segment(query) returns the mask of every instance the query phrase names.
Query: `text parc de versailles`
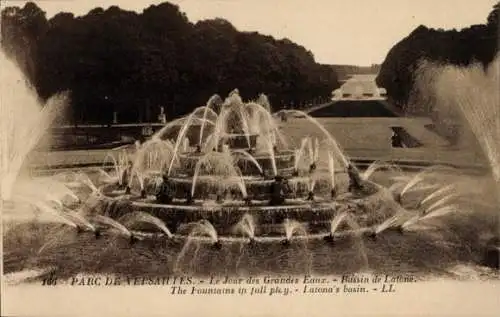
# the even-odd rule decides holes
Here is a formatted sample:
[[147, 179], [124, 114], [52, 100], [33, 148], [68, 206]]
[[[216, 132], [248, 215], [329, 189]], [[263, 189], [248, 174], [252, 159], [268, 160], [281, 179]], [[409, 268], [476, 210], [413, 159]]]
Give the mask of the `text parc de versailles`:
[[[416, 282], [415, 276], [395, 275], [378, 275], [374, 277], [369, 277], [362, 274], [347, 274], [334, 279], [325, 277], [313, 277], [309, 275], [300, 278], [291, 276], [283, 277], [277, 277], [268, 275], [260, 277], [248, 277], [244, 278], [238, 277], [212, 277], [205, 279], [198, 279], [188, 276], [148, 277], [115, 277], [97, 276], [91, 277], [87, 276], [71, 277], [67, 284], [74, 286], [116, 286], [120, 285], [131, 286], [170, 286], [174, 285], [183, 286], [191, 286], [188, 292], [193, 295], [200, 294], [235, 294], [234, 286], [277, 285], [293, 285], [304, 284], [303, 293], [330, 292], [334, 293], [338, 291], [333, 283], [349, 284], [388, 283], [409, 283]], [[323, 284], [319, 288], [317, 284]]]

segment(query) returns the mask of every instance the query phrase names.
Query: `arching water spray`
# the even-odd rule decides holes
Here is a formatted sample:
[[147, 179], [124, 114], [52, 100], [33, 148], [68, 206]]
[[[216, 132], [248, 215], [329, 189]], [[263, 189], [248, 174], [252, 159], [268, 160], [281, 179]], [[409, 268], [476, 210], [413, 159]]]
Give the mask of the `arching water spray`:
[[[429, 107], [435, 110], [447, 112], [447, 115], [452, 117], [457, 115], [465, 120], [476, 139], [489, 162], [493, 177], [497, 185], [497, 193], [500, 200], [500, 95], [497, 90], [500, 85], [500, 56], [498, 54], [486, 70], [481, 63], [476, 63], [466, 67], [461, 67], [450, 65], [443, 65], [423, 60], [419, 66], [415, 81], [417, 88], [413, 96], [416, 102], [426, 102]], [[456, 119], [455, 124], [461, 125], [460, 119]], [[424, 85], [426, 89], [418, 89]], [[467, 133], [462, 125], [463, 132]]]
[[69, 101], [69, 92], [64, 92], [52, 97], [45, 103], [40, 101], [34, 90], [26, 84], [27, 80], [14, 62], [8, 59], [4, 52], [0, 50], [1, 70], [0, 95], [2, 99], [0, 103], [0, 200], [9, 200], [12, 194], [12, 189], [24, 162], [28, 155], [46, 133], [55, 118], [62, 113]]

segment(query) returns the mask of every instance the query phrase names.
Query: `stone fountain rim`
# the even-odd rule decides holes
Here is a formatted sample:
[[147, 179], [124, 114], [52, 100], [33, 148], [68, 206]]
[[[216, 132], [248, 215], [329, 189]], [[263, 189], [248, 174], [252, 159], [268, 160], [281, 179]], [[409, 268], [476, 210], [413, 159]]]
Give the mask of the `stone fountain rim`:
[[[178, 155], [180, 159], [197, 159], [207, 154], [207, 153], [202, 152], [196, 153], [198, 152], [182, 152], [184, 153], [179, 153]], [[295, 150], [286, 149], [284, 150], [280, 150], [276, 153], [274, 155], [275, 158], [288, 157], [295, 155]], [[251, 154], [253, 158], [258, 159], [271, 159], [271, 155], [266, 152], [261, 153]]]
[[262, 205], [253, 205], [249, 206], [241, 204], [211, 205], [162, 204], [129, 200], [133, 207], [145, 207], [154, 209], [171, 210], [189, 211], [193, 212], [200, 211], [206, 211], [215, 212], [233, 210], [237, 209], [237, 210], [242, 212], [246, 211], [261, 212], [279, 212], [291, 210], [299, 210], [303, 212], [310, 212], [333, 211], [336, 209], [335, 202], [318, 202], [308, 203], [306, 202], [298, 204], [287, 204], [278, 206]]
[[165, 241], [184, 241], [188, 239], [192, 241], [208, 244], [212, 244], [218, 242], [225, 244], [238, 243], [250, 243], [252, 240], [260, 244], [271, 243], [280, 243], [286, 240], [290, 242], [298, 242], [305, 241], [322, 240], [328, 237], [340, 238], [344, 238], [352, 236], [361, 235], [373, 232], [373, 227], [363, 227], [363, 228], [338, 231], [333, 234], [329, 232], [309, 234], [305, 235], [293, 235], [287, 239], [286, 235], [280, 236], [256, 236], [252, 238], [248, 237], [232, 235], [223, 235], [219, 236], [216, 242], [211, 237], [185, 234], [174, 234], [170, 237], [166, 237], [166, 235], [162, 233], [148, 233], [140, 231], [131, 231], [132, 235], [146, 239], [152, 239], [155, 237], [160, 237], [165, 239]]
[[[242, 176], [242, 178], [245, 182], [246, 186], [248, 184], [255, 185], [255, 184], [259, 185], [270, 184], [274, 182], [274, 178], [272, 179], [264, 179], [260, 176]], [[188, 184], [192, 184], [193, 180], [193, 176], [186, 175], [185, 177], [179, 176], [169, 176], [169, 178], [172, 182]], [[287, 180], [292, 183], [295, 182], [309, 182], [311, 177], [305, 176], [299, 176], [295, 177], [291, 177]], [[198, 175], [197, 178], [197, 182], [202, 181], [206, 181], [210, 178], [214, 178], [214, 176], [208, 175]], [[239, 180], [239, 176], [234, 176], [235, 180], [237, 177]], [[216, 178], [214, 181], [218, 182], [219, 180]]]

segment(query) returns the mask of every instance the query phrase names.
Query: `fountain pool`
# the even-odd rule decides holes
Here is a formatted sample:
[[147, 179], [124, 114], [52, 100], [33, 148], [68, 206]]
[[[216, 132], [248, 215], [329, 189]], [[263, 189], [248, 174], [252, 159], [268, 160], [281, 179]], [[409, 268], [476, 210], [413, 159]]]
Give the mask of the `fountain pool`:
[[[418, 172], [402, 171], [394, 162], [375, 162], [365, 170], [358, 169], [327, 130], [313, 118], [304, 113], [289, 110], [272, 113], [267, 97], [263, 94], [255, 101], [243, 101], [236, 89], [224, 99], [217, 95], [188, 115], [169, 123], [144, 143], [111, 151], [102, 167], [75, 172], [53, 172], [50, 176], [32, 178], [20, 176], [14, 182], [2, 183], [2, 210], [4, 249], [4, 272], [46, 267], [68, 276], [82, 272], [152, 275], [187, 273], [194, 274], [235, 274], [304, 273], [331, 274], [363, 271], [450, 274], [449, 268], [466, 263], [476, 267], [499, 266], [489, 252], [496, 247], [498, 213], [493, 179], [489, 176], [471, 176], [458, 169], [433, 165]], [[323, 136], [312, 138], [305, 130], [302, 139], [291, 139], [281, 130], [283, 116], [298, 114]], [[1, 169], [13, 180], [23, 164], [12, 164], [13, 159], [22, 160], [23, 155], [4, 155]], [[17, 144], [16, 153], [27, 153], [22, 143], [13, 143], [4, 138], [5, 144]]]

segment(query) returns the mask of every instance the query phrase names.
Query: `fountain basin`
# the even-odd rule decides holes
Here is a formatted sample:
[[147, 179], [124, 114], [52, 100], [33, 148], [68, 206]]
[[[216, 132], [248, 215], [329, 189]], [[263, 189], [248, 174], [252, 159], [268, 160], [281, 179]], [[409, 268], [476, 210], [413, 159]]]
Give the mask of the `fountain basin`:
[[[335, 241], [339, 241], [354, 237], [363, 237], [373, 229], [369, 228], [360, 228], [353, 230], [348, 230], [337, 232], [332, 235], [331, 233], [316, 233], [304, 235], [293, 235], [287, 239], [282, 235], [256, 236], [251, 238], [246, 236], [219, 236], [217, 240], [218, 243], [223, 245], [240, 244], [246, 244], [250, 245], [255, 244], [281, 244], [285, 238], [290, 244], [324, 240], [329, 237], [333, 236]], [[187, 240], [209, 246], [217, 242], [215, 242], [212, 237], [200, 235], [175, 234], [170, 237], [162, 234], [140, 231], [131, 231], [132, 236], [135, 237], [137, 241], [163, 241], [174, 244], [183, 245]]]
[[[196, 178], [196, 183], [194, 189], [194, 199], [215, 200], [219, 194], [223, 200], [243, 200], [244, 198], [240, 187], [242, 181], [248, 197], [253, 200], [264, 201], [268, 201], [271, 196], [271, 187], [275, 179], [265, 179], [261, 177], [239, 177], [227, 178], [208, 176], [200, 176]], [[287, 199], [306, 198], [310, 190], [310, 183], [311, 181], [309, 177], [293, 177], [288, 182], [288, 190], [285, 196]], [[169, 181], [172, 183], [173, 189], [172, 197], [179, 199], [186, 199], [187, 195], [192, 192], [193, 188], [194, 177], [184, 176], [169, 177]], [[156, 195], [160, 175], [150, 175], [144, 182], [144, 187], [148, 195]], [[329, 193], [331, 186], [327, 178], [316, 180], [314, 193]], [[111, 197], [125, 194], [114, 184], [104, 186], [101, 191]], [[345, 192], [346, 188], [342, 188], [338, 187], [338, 193]], [[140, 188], [135, 190], [139, 192]]]
[[397, 210], [390, 208], [378, 208], [376, 203], [382, 199], [379, 194], [357, 199], [355, 205], [343, 201], [335, 202], [327, 200], [322, 200], [307, 202], [301, 199], [286, 201], [284, 205], [274, 206], [267, 205], [267, 202], [252, 201], [250, 206], [243, 201], [228, 201], [219, 205], [214, 201], [196, 200], [191, 204], [186, 204], [185, 200], [174, 199], [171, 204], [162, 204], [156, 203], [154, 198], [150, 197], [143, 199], [137, 197], [123, 196], [123, 199], [115, 199], [107, 198], [107, 205], [102, 209], [106, 215], [114, 219], [119, 219], [133, 210], [148, 213], [164, 222], [171, 231], [176, 232], [184, 225], [202, 220], [209, 221], [220, 235], [234, 235], [234, 226], [245, 216], [252, 216], [258, 235], [283, 235], [283, 222], [288, 219], [303, 223], [308, 232], [313, 233], [328, 231], [332, 219], [340, 212], [348, 210], [359, 227], [363, 227], [377, 225], [392, 216]]
[[242, 149], [255, 148], [257, 144], [257, 139], [258, 135], [256, 134], [229, 134], [224, 138], [231, 149]]
[[[261, 171], [255, 164], [239, 152], [233, 152], [232, 155], [236, 160], [236, 165], [243, 175], [260, 175], [262, 170], [264, 172], [273, 170], [273, 157], [267, 153], [261, 153], [251, 154], [257, 163], [261, 167]], [[290, 175], [293, 173], [295, 161], [295, 152], [290, 150], [284, 150], [274, 153], [274, 160], [278, 174], [282, 175], [285, 174]], [[198, 153], [183, 153], [179, 155], [181, 169], [191, 175], [193, 175], [197, 162], [203, 157], [204, 153]], [[234, 149], [248, 149], [248, 147], [243, 147], [241, 148], [231, 148]]]

